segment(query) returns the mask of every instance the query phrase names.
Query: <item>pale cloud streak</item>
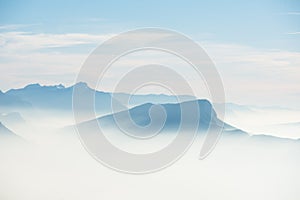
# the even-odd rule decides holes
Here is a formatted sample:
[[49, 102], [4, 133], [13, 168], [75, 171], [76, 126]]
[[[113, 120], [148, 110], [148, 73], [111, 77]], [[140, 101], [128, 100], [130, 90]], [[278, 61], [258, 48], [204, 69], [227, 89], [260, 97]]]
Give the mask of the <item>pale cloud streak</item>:
[[107, 39], [113, 36], [113, 34], [99, 35], [84, 34], [80, 33], [58, 34], [37, 34], [25, 32], [5, 32], [0, 34], [0, 38], [1, 38], [0, 42], [1, 48], [10, 51], [17, 51], [24, 50], [28, 51], [37, 50], [45, 48], [64, 47], [79, 45], [86, 44], [96, 44], [102, 42]]
[[290, 35], [296, 35], [300, 34], [300, 32], [290, 32], [286, 34]]
[[6, 25], [0, 25], [0, 31], [9, 31], [16, 30], [21, 28], [25, 28], [38, 25], [39, 24], [8, 24]]
[[287, 15], [300, 15], [300, 12], [288, 12]]

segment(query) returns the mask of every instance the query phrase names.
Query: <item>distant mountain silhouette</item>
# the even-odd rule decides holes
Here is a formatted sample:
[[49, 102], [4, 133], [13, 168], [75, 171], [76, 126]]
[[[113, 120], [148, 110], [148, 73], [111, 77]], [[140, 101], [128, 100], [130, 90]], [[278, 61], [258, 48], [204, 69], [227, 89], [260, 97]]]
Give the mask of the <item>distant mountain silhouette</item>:
[[[26, 101], [30, 102], [34, 108], [43, 109], [70, 111], [72, 110], [72, 98], [73, 90], [74, 86], [84, 88], [85, 92], [92, 93], [95, 91], [88, 87], [86, 83], [79, 83], [75, 85], [70, 87], [64, 87], [63, 85], [47, 86], [42, 86], [39, 84], [32, 84], [20, 89], [12, 89], [4, 93], [8, 95], [13, 95]], [[109, 112], [111, 96], [109, 93], [102, 92], [96, 91], [95, 94], [96, 105], [96, 109], [100, 110], [104, 113]]]
[[147, 103], [157, 104], [172, 103], [178, 103], [179, 99], [180, 99], [181, 102], [193, 100], [197, 99], [196, 98], [192, 96], [186, 95], [181, 95], [177, 96], [162, 94], [139, 94], [131, 95], [124, 93], [114, 93], [114, 97], [117, 97], [117, 99], [126, 98], [129, 96], [130, 96], [129, 106], [130, 105], [135, 106], [137, 105], [141, 105]]
[[23, 88], [19, 89], [12, 89], [6, 92], [6, 94], [11, 95], [13, 95], [31, 103], [35, 108], [48, 108], [53, 109], [51, 108], [64, 109], [71, 109], [71, 104], [72, 88], [65, 88], [65, 87], [61, 85], [53, 86], [42, 86], [39, 84], [30, 84]]
[[19, 108], [30, 108], [32, 106], [31, 103], [23, 99], [19, 96], [13, 95], [14, 94], [4, 93], [0, 90], [0, 107], [3, 108], [12, 108], [10, 107]]
[[[174, 131], [178, 130], [181, 123], [181, 107], [183, 106], [189, 109], [189, 105], [195, 105], [195, 103], [197, 104], [200, 112], [200, 115], [198, 127], [198, 131], [206, 131], [209, 127], [216, 128], [224, 124], [224, 131], [228, 131], [229, 134], [240, 135], [248, 135], [244, 132], [223, 122], [219, 119], [210, 102], [206, 100], [197, 100], [193, 101], [189, 101], [180, 103], [172, 104], [159, 104], [165, 110], [166, 118], [163, 128], [163, 130], [168, 131]], [[124, 111], [113, 114], [107, 115], [96, 119], [102, 127], [111, 128], [116, 128], [118, 127], [115, 121], [115, 118], [122, 120], [122, 125], [125, 125], [126, 130], [134, 129], [130, 119], [138, 125], [143, 127], [147, 126], [153, 119], [155, 122], [155, 118], [159, 118], [160, 116], [154, 114], [151, 119], [149, 114], [151, 107], [156, 104], [148, 103], [129, 109], [128, 111]], [[84, 123], [79, 124], [87, 127], [92, 124], [94, 120], [83, 122]], [[188, 115], [186, 119], [188, 123], [193, 120]], [[193, 110], [187, 110], [190, 113], [195, 111]], [[127, 117], [129, 112], [131, 119]], [[195, 107], [191, 106], [190, 109]]]
[[[84, 92], [89, 93], [95, 93], [95, 108], [98, 113], [111, 113], [111, 106], [112, 94], [107, 92], [95, 91], [89, 87], [86, 83], [81, 82], [69, 87], [65, 87], [62, 85], [46, 86], [42, 86], [39, 84], [30, 84], [23, 88], [19, 89], [12, 89], [4, 93], [0, 94], [0, 104], [5, 105], [13, 104], [13, 102], [17, 102], [25, 104], [31, 105], [35, 108], [44, 109], [72, 111], [72, 99], [73, 91], [74, 87], [80, 87]], [[114, 97], [119, 98], [126, 98], [130, 96], [130, 102], [131, 106], [138, 105], [146, 103], [170, 103], [177, 102], [177, 97], [162, 94], [160, 95], [132, 95], [124, 93], [113, 93]], [[186, 100], [192, 99], [195, 97], [189, 96], [181, 96], [181, 99]], [[127, 109], [127, 107], [120, 105], [122, 106], [118, 106], [123, 110]]]

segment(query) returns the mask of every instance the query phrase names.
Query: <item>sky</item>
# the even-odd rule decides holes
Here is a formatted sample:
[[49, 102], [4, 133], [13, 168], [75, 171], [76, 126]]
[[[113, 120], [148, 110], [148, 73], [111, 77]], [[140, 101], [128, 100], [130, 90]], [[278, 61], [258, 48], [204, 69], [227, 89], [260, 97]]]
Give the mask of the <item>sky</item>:
[[[280, 106], [287, 107], [299, 108], [300, 91], [300, 1], [295, 0], [249, 1], [107, 1], [4, 1], [0, 0], [0, 89], [6, 91], [11, 88], [19, 88], [31, 83], [72, 85], [80, 68], [87, 57], [98, 45], [116, 34], [138, 28], [149, 27], [157, 27], [171, 29], [184, 34], [196, 41], [208, 54], [215, 64], [223, 80], [227, 101], [243, 104]], [[104, 86], [103, 90], [109, 90], [108, 86]], [[146, 54], [144, 60], [149, 61]], [[130, 61], [137, 58], [132, 56]], [[174, 60], [174, 65], [179, 64]]]

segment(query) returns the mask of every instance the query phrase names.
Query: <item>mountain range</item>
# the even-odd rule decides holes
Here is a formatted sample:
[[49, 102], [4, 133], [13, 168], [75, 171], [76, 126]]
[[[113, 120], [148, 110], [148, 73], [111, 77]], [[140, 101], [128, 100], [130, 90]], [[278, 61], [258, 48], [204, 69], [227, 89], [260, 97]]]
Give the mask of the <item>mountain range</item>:
[[[2, 91], [0, 94], [0, 106], [5, 108], [10, 107], [28, 108], [30, 107], [40, 109], [71, 111], [72, 109], [72, 100], [73, 90], [76, 86], [81, 89], [86, 93], [95, 94], [95, 108], [98, 114], [106, 114], [111, 112], [111, 106], [112, 96], [117, 98], [127, 98], [130, 96], [129, 106], [134, 106], [146, 103], [173, 103], [177, 102], [177, 97], [168, 95], [161, 94], [157, 95], [152, 94], [148, 95], [132, 95], [124, 93], [115, 93], [112, 95], [112, 93], [104, 92], [91, 89], [86, 83], [81, 82], [69, 87], [66, 87], [62, 85], [46, 86], [42, 86], [39, 84], [31, 84], [19, 89], [11, 89], [4, 93]], [[195, 98], [191, 96], [186, 96], [184, 95], [179, 97], [185, 101], [190, 100]], [[124, 109], [128, 109], [124, 105]]]
[[[166, 115], [163, 130], [170, 131], [178, 129], [181, 122], [181, 106], [186, 106], [197, 103], [200, 112], [199, 131], [205, 131], [210, 127], [215, 128], [224, 125], [224, 132], [233, 135], [248, 135], [247, 133], [222, 121], [218, 117], [214, 107], [219, 108], [221, 104], [212, 104], [206, 100], [194, 100], [196, 97], [188, 96], [179, 96], [182, 102], [178, 102], [177, 97], [163, 94], [157, 95], [153, 94], [145, 95], [132, 95], [124, 93], [111, 93], [93, 90], [85, 83], [81, 82], [69, 87], [61, 85], [47, 86], [42, 86], [39, 84], [31, 84], [19, 89], [12, 89], [5, 92], [0, 91], [0, 121], [10, 125], [21, 123], [25, 124], [25, 120], [21, 116], [22, 114], [21, 109], [28, 109], [30, 116], [33, 110], [41, 110], [58, 111], [58, 113], [62, 111], [72, 112], [72, 97], [74, 87], [79, 87], [87, 94], [95, 94], [95, 104], [96, 112], [99, 117], [88, 121], [82, 122], [81, 125], [87, 125], [96, 120], [104, 127], [113, 128], [117, 128], [115, 118], [121, 119], [123, 125], [129, 130], [134, 128], [132, 121], [139, 126], [144, 127], [148, 126], [152, 120], [157, 121], [161, 120], [160, 112], [150, 116], [151, 109], [158, 106], [162, 108]], [[120, 98], [126, 98], [130, 97], [129, 107], [121, 105], [121, 109], [112, 114], [111, 103], [114, 95]], [[227, 104], [233, 112], [235, 110], [252, 111], [246, 106], [241, 106], [234, 104]], [[2, 124], [1, 123], [1, 131], [13, 135], [16, 135]], [[188, 122], [194, 119], [192, 115], [184, 117]], [[191, 109], [187, 112], [193, 113], [195, 111]], [[43, 117], [45, 113], [36, 116]], [[53, 115], [59, 118], [59, 113]], [[129, 113], [130, 117], [127, 115]]]

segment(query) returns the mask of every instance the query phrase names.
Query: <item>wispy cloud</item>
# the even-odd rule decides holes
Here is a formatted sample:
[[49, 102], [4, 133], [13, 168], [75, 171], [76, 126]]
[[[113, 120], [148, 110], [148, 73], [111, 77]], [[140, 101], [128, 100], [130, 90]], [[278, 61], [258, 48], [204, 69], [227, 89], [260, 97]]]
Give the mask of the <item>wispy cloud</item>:
[[288, 12], [285, 14], [290, 15], [300, 15], [300, 11], [298, 12]]
[[296, 35], [300, 34], [300, 32], [290, 32], [285, 34], [292, 35]]
[[8, 31], [17, 30], [23, 28], [25, 28], [38, 25], [40, 24], [8, 24], [6, 25], [0, 25], [0, 31]]
[[50, 48], [65, 47], [78, 45], [83, 44], [96, 44], [102, 42], [112, 36], [112, 34], [98, 35], [84, 34], [80, 33], [58, 34], [37, 34], [26, 32], [2, 32], [0, 35], [0, 44], [1, 49], [18, 51], [25, 50], [27, 51], [38, 50], [45, 48]]
[[[68, 85], [73, 83], [76, 73], [88, 54], [93, 49], [88, 49], [84, 52], [80, 51], [77, 53], [78, 45], [87, 44], [93, 44], [95, 48], [97, 45], [113, 35], [114, 34], [106, 34], [98, 35], [77, 33], [59, 34], [32, 33], [28, 32], [6, 31], [8, 32], [0, 32], [0, 81], [1, 89], [5, 90], [14, 87], [18, 87], [31, 82], [38, 82], [51, 84], [61, 82]], [[66, 50], [60, 49], [66, 47], [71, 48]]]

